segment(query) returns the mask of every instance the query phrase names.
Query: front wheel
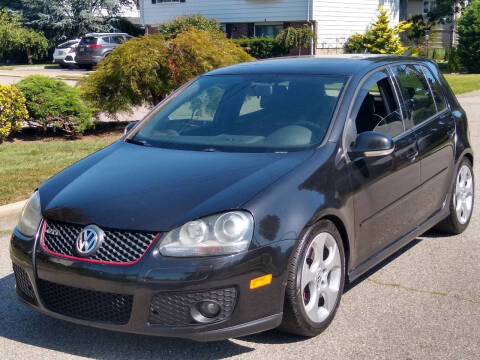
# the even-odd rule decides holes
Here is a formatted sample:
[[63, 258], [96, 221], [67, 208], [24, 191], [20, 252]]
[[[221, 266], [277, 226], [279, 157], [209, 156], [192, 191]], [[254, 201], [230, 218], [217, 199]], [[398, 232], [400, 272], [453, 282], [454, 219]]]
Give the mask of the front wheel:
[[465, 157], [460, 164], [456, 176], [450, 203], [450, 215], [435, 227], [439, 231], [454, 235], [462, 233], [467, 228], [470, 221], [473, 210], [474, 200], [474, 176], [471, 162]]
[[345, 257], [341, 237], [335, 225], [330, 220], [320, 220], [301, 242], [293, 255], [289, 265], [289, 274], [287, 282], [284, 316], [280, 329], [287, 332], [303, 336], [316, 336], [326, 329], [333, 319], [339, 305], [344, 286], [345, 276]]

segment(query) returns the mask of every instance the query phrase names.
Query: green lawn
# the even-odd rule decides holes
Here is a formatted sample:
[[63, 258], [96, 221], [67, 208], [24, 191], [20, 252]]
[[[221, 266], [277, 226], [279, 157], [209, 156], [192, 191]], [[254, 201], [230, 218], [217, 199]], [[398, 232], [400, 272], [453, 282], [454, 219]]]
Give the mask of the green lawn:
[[59, 139], [36, 141], [15, 141], [11, 143], [5, 142], [0, 145], [0, 205], [22, 200], [28, 198], [37, 186], [59, 171], [78, 160], [95, 151], [106, 146], [119, 138], [121, 133], [98, 136], [86, 136], [81, 139], [72, 141]]
[[444, 76], [448, 82], [452, 89], [455, 94], [460, 94], [480, 89], [480, 74], [444, 74]]

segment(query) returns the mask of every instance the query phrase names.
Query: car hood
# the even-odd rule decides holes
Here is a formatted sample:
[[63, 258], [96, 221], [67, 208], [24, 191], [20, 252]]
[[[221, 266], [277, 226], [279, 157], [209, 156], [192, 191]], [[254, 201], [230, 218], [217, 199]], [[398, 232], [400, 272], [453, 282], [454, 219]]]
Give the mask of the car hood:
[[39, 187], [43, 216], [48, 219], [81, 224], [95, 224], [108, 228], [153, 231], [168, 231], [192, 219], [226, 210], [238, 208], [271, 184], [306, 160], [314, 151], [306, 151], [287, 153], [235, 153], [188, 151], [139, 146], [121, 141], [118, 141], [110, 146], [78, 162], [50, 179]]

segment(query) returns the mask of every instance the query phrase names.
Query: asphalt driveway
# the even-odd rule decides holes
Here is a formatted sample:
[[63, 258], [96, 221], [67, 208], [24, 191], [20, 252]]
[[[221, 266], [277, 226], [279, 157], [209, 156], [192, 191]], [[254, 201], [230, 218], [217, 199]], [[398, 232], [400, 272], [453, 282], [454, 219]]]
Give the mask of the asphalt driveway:
[[[4, 359], [34, 358], [39, 359], [91, 358], [106, 359], [162, 359], [191, 358], [200, 359], [249, 358], [290, 359], [294, 358], [365, 359], [479, 359], [480, 350], [480, 204], [477, 192], [477, 204], [469, 229], [461, 236], [443, 237], [433, 233], [425, 234], [368, 273], [345, 293], [335, 320], [325, 333], [313, 339], [305, 339], [282, 334], [274, 331], [238, 339], [206, 344], [174, 339], [167, 339], [116, 333], [79, 326], [53, 319], [28, 309], [16, 301], [14, 295], [14, 282], [8, 252], [8, 234], [0, 232], [0, 356]], [[476, 179], [480, 181], [480, 92], [459, 96], [469, 115], [472, 139], [477, 156], [475, 163]]]

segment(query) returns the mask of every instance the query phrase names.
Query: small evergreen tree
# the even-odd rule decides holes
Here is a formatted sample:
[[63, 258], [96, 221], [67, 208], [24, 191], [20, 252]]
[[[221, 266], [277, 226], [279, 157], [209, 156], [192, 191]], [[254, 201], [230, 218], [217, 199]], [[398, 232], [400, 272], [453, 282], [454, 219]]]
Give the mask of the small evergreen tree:
[[468, 6], [464, 10], [461, 18], [458, 24], [458, 29], [459, 41], [457, 51], [458, 49], [458, 55], [462, 64], [468, 71], [477, 73], [480, 72], [480, 0], [472, 0]]
[[346, 52], [351, 53], [360, 53], [367, 52], [373, 54], [394, 54], [398, 55], [403, 54], [406, 49], [402, 44], [399, 35], [407, 30], [412, 26], [410, 24], [404, 21], [399, 22], [396, 26], [390, 27], [389, 17], [386, 9], [379, 7], [377, 20], [368, 28], [365, 34], [354, 34], [348, 39], [345, 45]]

